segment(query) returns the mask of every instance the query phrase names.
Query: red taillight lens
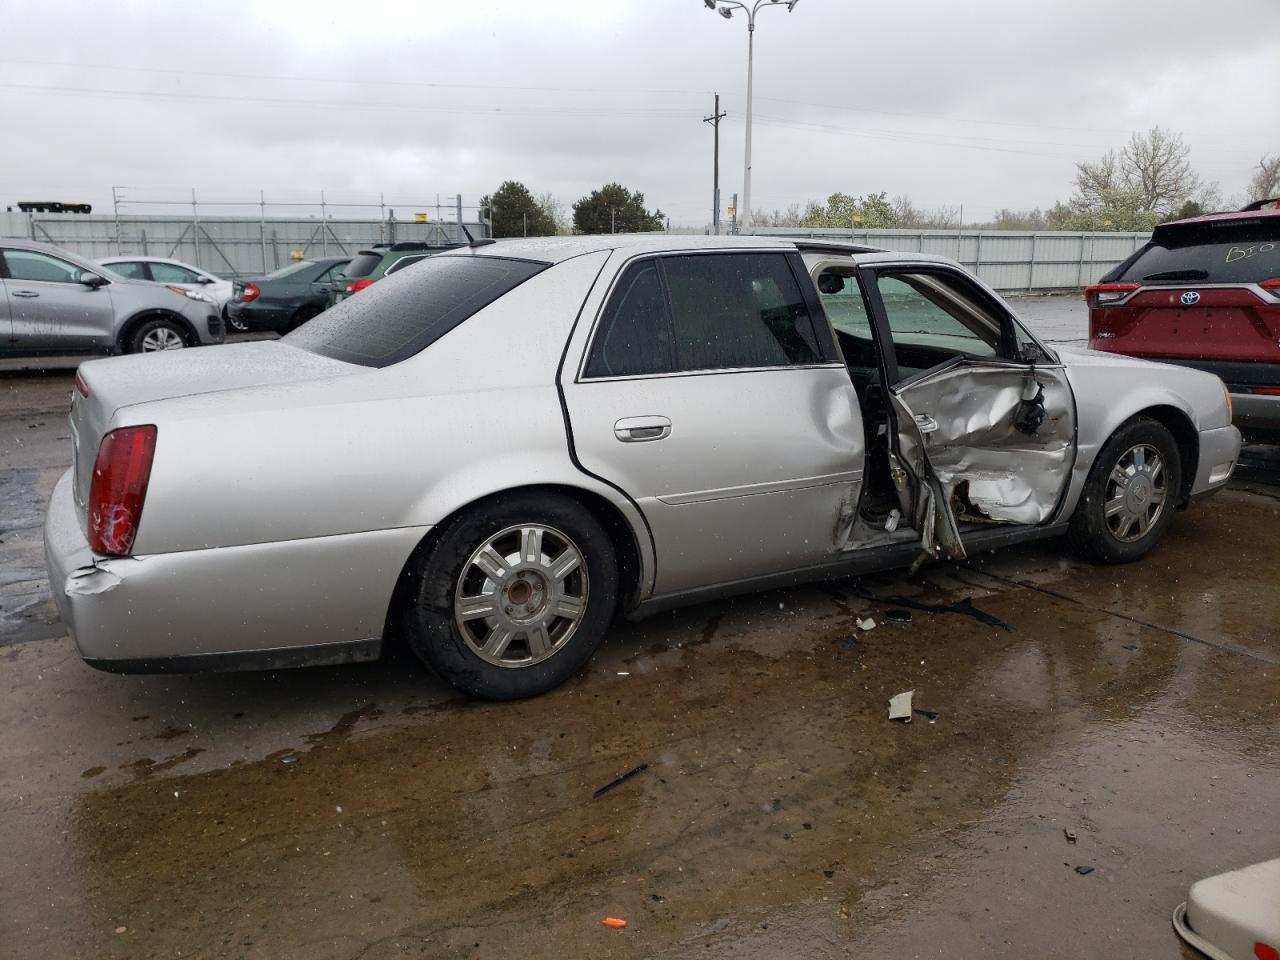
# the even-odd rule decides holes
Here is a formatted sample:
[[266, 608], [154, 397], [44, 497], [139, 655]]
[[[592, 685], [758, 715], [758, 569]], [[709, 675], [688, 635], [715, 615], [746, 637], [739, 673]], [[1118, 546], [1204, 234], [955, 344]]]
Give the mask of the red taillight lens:
[[1104, 283], [1091, 285], [1087, 287], [1084, 294], [1086, 303], [1091, 307], [1099, 307], [1112, 305], [1121, 301], [1140, 288], [1140, 284], [1130, 283]]
[[99, 447], [93, 471], [88, 508], [88, 540], [91, 549], [97, 553], [118, 556], [126, 555], [131, 551], [136, 535], [149, 480], [158, 430], [153, 424], [116, 429], [104, 436]]
[[1257, 960], [1280, 960], [1280, 952], [1276, 948], [1261, 942], [1256, 942], [1254, 946], [1254, 953]]
[[246, 303], [251, 302], [260, 296], [261, 291], [257, 286], [251, 283], [247, 283], [243, 285], [242, 298], [242, 302]]
[[76, 388], [83, 398], [88, 398], [90, 395], [90, 391], [80, 372], [77, 370], [74, 382]]
[[1270, 396], [1280, 396], [1280, 387], [1251, 386], [1247, 390], [1252, 394]]
[[1270, 293], [1275, 297], [1280, 298], [1280, 278], [1263, 281], [1260, 285], [1262, 289]]
[[376, 280], [368, 278], [350, 281], [346, 286], [346, 292], [349, 294], [357, 293], [373, 284]]

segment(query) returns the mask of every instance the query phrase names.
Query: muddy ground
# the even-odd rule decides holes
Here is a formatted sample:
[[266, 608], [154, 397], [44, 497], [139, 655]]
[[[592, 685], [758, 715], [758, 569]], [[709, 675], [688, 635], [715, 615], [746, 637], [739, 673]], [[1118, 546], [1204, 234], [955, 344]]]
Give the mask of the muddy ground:
[[[454, 958], [459, 957], [1179, 957], [1168, 916], [1196, 878], [1280, 854], [1275, 824], [1280, 804], [1280, 494], [1266, 453], [1234, 487], [1181, 513], [1162, 547], [1131, 567], [1092, 567], [1053, 541], [925, 570], [850, 580], [699, 606], [615, 630], [587, 672], [557, 692], [526, 702], [496, 706], [464, 701], [399, 651], [374, 664], [275, 673], [186, 677], [108, 676], [82, 665], [43, 594], [37, 529], [44, 499], [70, 453], [62, 414], [71, 379], [67, 374], [0, 376], [0, 957]], [[888, 697], [912, 688], [923, 713], [906, 725], [886, 720]], [[912, 609], [909, 624], [887, 623], [888, 610], [968, 601], [953, 612]], [[642, 763], [649, 767], [598, 799], [592, 791]], [[862, 634], [853, 620], [870, 614], [880, 625]], [[602, 926], [604, 916], [626, 918], [625, 930]]]

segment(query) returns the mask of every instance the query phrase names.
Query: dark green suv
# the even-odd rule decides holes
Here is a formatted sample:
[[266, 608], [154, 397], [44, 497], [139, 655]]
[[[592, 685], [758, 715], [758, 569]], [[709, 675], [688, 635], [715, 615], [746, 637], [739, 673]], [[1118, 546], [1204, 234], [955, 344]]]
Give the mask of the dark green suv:
[[464, 244], [432, 245], [421, 242], [406, 241], [389, 244], [379, 244], [369, 249], [361, 250], [341, 272], [335, 274], [331, 280], [327, 306], [331, 306], [369, 286], [381, 278], [396, 272], [425, 258], [450, 249], [455, 249]]

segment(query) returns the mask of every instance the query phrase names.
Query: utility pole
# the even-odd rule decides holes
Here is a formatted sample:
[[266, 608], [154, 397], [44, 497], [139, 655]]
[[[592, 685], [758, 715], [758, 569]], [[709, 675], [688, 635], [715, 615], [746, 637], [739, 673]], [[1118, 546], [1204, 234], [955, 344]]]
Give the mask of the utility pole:
[[736, 236], [739, 232], [738, 221], [738, 194], [735, 192], [732, 196], [732, 205], [730, 209], [731, 223], [731, 233]]
[[111, 189], [114, 215], [115, 239], [116, 254], [119, 255], [122, 253], [120, 242], [119, 200], [118, 198], [117, 187], [113, 185]]
[[463, 229], [463, 209], [462, 194], [456, 195], [456, 216], [458, 228], [457, 231], [457, 242], [464, 242], [466, 235]]
[[610, 208], [611, 218], [611, 234], [616, 233], [616, 208]]
[[719, 122], [728, 114], [720, 111], [720, 99], [717, 91], [714, 96], [713, 114], [709, 117], [704, 117], [703, 122], [713, 124], [713, 216], [712, 221], [714, 234], [718, 236], [720, 232], [720, 207], [719, 168]]

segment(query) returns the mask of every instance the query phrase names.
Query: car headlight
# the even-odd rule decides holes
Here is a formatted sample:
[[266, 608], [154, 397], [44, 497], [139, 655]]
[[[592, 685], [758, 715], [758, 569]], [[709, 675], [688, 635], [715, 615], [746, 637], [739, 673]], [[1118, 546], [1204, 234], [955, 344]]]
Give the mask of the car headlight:
[[167, 286], [168, 289], [189, 299], [207, 303], [214, 303], [215, 301], [210, 297], [201, 292], [190, 290], [177, 286]]

